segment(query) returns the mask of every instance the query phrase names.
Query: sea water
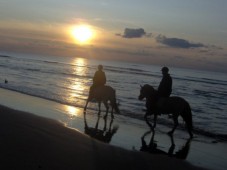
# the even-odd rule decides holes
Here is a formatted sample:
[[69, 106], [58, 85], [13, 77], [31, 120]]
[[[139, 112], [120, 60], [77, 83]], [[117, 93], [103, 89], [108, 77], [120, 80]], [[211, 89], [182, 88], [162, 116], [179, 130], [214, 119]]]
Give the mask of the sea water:
[[[6, 55], [0, 55], [0, 87], [43, 98], [76, 107], [84, 107], [92, 81], [93, 76], [99, 64], [103, 64], [107, 79], [107, 84], [113, 87], [116, 91], [117, 100], [122, 116], [137, 119], [143, 119], [145, 105], [145, 101], [139, 101], [138, 97], [140, 89], [140, 85], [149, 84], [157, 88], [162, 77], [160, 70], [162, 66], [147, 65], [143, 64], [124, 62], [98, 60], [74, 57], [41, 56], [31, 55], [14, 54]], [[188, 101], [191, 107], [193, 116], [193, 121], [195, 132], [227, 140], [227, 73], [211, 72], [170, 67], [170, 73], [173, 79], [173, 87], [172, 96], [178, 96], [182, 97]], [[158, 122], [168, 126], [172, 121], [167, 116], [161, 115]], [[89, 103], [88, 109], [97, 109], [97, 103]], [[6, 79], [9, 83], [4, 83]], [[104, 111], [104, 106], [101, 107]]]

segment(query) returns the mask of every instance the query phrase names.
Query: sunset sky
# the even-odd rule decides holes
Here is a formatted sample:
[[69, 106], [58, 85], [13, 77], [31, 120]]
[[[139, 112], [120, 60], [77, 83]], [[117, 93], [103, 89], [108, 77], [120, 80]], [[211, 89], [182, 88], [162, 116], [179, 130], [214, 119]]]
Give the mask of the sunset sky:
[[[132, 0], [0, 0], [0, 54], [5, 52], [26, 53], [56, 56], [72, 56], [98, 59], [117, 60], [146, 63], [158, 65], [166, 65], [172, 67], [183, 67], [197, 69], [203, 69], [227, 72], [227, 0]], [[86, 33], [82, 31], [78, 33], [75, 28], [83, 24], [88, 30]], [[81, 41], [75, 37], [80, 35], [83, 36]]]

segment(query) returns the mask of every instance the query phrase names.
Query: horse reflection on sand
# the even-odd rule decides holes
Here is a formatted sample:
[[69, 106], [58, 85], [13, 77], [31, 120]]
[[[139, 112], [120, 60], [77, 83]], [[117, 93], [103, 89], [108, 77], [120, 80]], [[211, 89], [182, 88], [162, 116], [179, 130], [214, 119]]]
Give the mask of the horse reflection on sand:
[[155, 131], [153, 131], [149, 144], [146, 143], [145, 138], [146, 136], [152, 132], [151, 130], [146, 132], [145, 132], [143, 136], [141, 137], [141, 141], [142, 145], [140, 151], [147, 152], [153, 154], [158, 154], [167, 155], [171, 157], [174, 157], [180, 159], [186, 159], [188, 155], [190, 148], [191, 138], [188, 139], [183, 146], [179, 150], [174, 153], [175, 147], [174, 139], [173, 136], [170, 136], [171, 142], [171, 144], [169, 148], [168, 152], [161, 149], [160, 150], [157, 144], [157, 141], [154, 141]]
[[[192, 115], [190, 106], [188, 102], [182, 98], [181, 97], [173, 96], [166, 98], [159, 98], [157, 101], [157, 90], [156, 90], [151, 86], [147, 84], [143, 86], [142, 85], [140, 90], [140, 94], [138, 98], [140, 100], [144, 100], [142, 99], [146, 98], [146, 103], [147, 111], [144, 117], [148, 125], [153, 129], [155, 128], [156, 124], [157, 115], [162, 114], [173, 114], [174, 126], [173, 128], [169, 133], [171, 136], [174, 132], [179, 123], [178, 122], [178, 118], [180, 114], [186, 124], [188, 132], [191, 138], [193, 137], [192, 130]], [[147, 116], [153, 114], [154, 114], [154, 124], [153, 127], [149, 121], [148, 122]]]
[[84, 131], [85, 129], [85, 134], [89, 135], [91, 137], [103, 142], [108, 143], [110, 142], [113, 136], [117, 131], [119, 127], [117, 126], [113, 126], [112, 128], [113, 120], [112, 118], [109, 123], [109, 127], [107, 129], [107, 118], [104, 118], [104, 124], [103, 128], [99, 128], [98, 125], [99, 127], [99, 121], [101, 116], [98, 113], [97, 123], [96, 121], [95, 127], [89, 127], [87, 122], [86, 115], [85, 113], [84, 116], [84, 124], [85, 126]]
[[106, 108], [106, 113], [105, 118], [107, 117], [109, 109], [108, 102], [109, 101], [112, 108], [111, 113], [111, 117], [114, 118], [113, 111], [114, 109], [116, 113], [120, 113], [118, 106], [116, 102], [116, 93], [114, 89], [110, 86], [104, 85], [106, 86], [103, 86], [97, 87], [92, 90], [89, 91], [89, 95], [84, 108], [84, 111], [86, 111], [88, 103], [94, 99], [98, 102], [99, 112], [100, 114], [101, 110], [101, 102], [103, 102]]

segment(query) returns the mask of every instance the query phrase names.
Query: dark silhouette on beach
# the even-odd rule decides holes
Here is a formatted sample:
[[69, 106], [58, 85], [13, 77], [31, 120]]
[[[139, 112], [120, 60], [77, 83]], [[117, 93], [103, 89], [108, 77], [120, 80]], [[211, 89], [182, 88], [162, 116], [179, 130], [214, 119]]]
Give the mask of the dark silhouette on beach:
[[98, 126], [99, 126], [100, 117], [101, 117], [98, 112], [98, 114], [97, 118], [98, 117], [96, 122], [95, 127], [89, 127], [86, 119], [86, 112], [84, 115], [84, 121], [85, 129], [84, 127], [85, 133], [85, 134], [89, 135], [91, 137], [103, 142], [108, 143], [110, 142], [113, 136], [117, 131], [119, 127], [117, 126], [112, 127], [113, 121], [113, 119], [110, 120], [108, 128], [107, 126], [107, 118], [102, 119], [104, 120], [104, 124], [103, 128], [99, 128]]
[[116, 91], [110, 86], [105, 85], [106, 81], [105, 71], [104, 73], [103, 70], [103, 66], [101, 65], [98, 66], [98, 71], [96, 71], [96, 72], [93, 79], [93, 84], [90, 88], [89, 95], [86, 102], [84, 109], [84, 111], [86, 111], [88, 103], [93, 100], [97, 101], [98, 102], [99, 114], [101, 111], [101, 103], [102, 101], [105, 106], [106, 110], [106, 114], [105, 117], [107, 117], [109, 109], [109, 106], [108, 101], [110, 101], [110, 104], [112, 108], [111, 113], [111, 117], [114, 118], [113, 111], [114, 109], [116, 113], [120, 113], [118, 106], [116, 102]]
[[105, 85], [106, 83], [106, 76], [104, 70], [103, 72], [103, 67], [102, 65], [98, 65], [98, 69], [95, 73], [93, 77], [93, 83], [91, 87], [90, 86], [90, 91], [94, 90], [96, 87], [101, 87]]
[[158, 95], [159, 99], [160, 97], [164, 97], [165, 98], [170, 97], [172, 90], [172, 78], [169, 73], [169, 69], [168, 67], [164, 67], [161, 69], [162, 73], [163, 76], [161, 81], [158, 87]]
[[[190, 146], [191, 138], [188, 139], [184, 145], [184, 146], [174, 153], [175, 147], [175, 145], [174, 140], [172, 136], [169, 136], [171, 141], [171, 144], [169, 148], [168, 152], [167, 152], [163, 150], [158, 148], [157, 142], [154, 141], [155, 131], [150, 131], [152, 130], [145, 132], [143, 136], [141, 137], [141, 141], [142, 145], [140, 151], [147, 152], [153, 154], [161, 154], [171, 156], [169, 157], [174, 157], [180, 159], [186, 159], [188, 155], [190, 148]], [[145, 138], [145, 137], [152, 132], [153, 132], [150, 140], [149, 144], [146, 143]]]
[[6, 78], [4, 82], [5, 82], [6, 85], [8, 82], [8, 80]]
[[[156, 102], [157, 89], [156, 91], [151, 85], [145, 84], [146, 85], [142, 86], [141, 85], [140, 94], [138, 97], [139, 100], [144, 100], [142, 99], [146, 98], [146, 106], [149, 108], [156, 100], [154, 109], [150, 112], [145, 112], [147, 113], [143, 116], [148, 125], [153, 129], [157, 126], [156, 125], [157, 116], [162, 113], [163, 114], [172, 114], [173, 122], [174, 120], [174, 125], [171, 131], [168, 131], [169, 135], [173, 135], [173, 134], [179, 123], [178, 122], [178, 117], [181, 116], [185, 122], [189, 134], [192, 139], [193, 136], [192, 131], [193, 127], [192, 116], [191, 108], [188, 102], [184, 99], [180, 97], [176, 96], [172, 96], [165, 99], [165, 103], [163, 105], [163, 101], [159, 98]], [[154, 125], [151, 124], [148, 119], [148, 116], [152, 115], [153, 113], [154, 115]]]
[[[169, 73], [169, 68], [167, 67], [162, 67], [161, 72], [162, 70], [162, 78], [160, 82], [158, 87], [157, 92], [154, 97], [151, 103], [148, 99], [146, 102], [146, 110], [147, 114], [153, 114], [151, 113], [155, 111], [157, 105], [157, 101], [159, 101], [158, 105], [164, 105], [166, 101], [167, 98], [170, 97], [170, 96], [172, 92], [172, 78]], [[160, 112], [159, 114], [161, 114]]]
[[107, 102], [110, 102], [111, 110], [111, 117], [114, 118], [113, 112], [115, 109], [115, 113], [120, 113], [120, 111], [116, 102], [116, 93], [115, 89], [114, 89], [110, 86], [105, 85], [105, 86], [95, 88], [95, 89], [89, 92], [89, 96], [88, 96], [84, 109], [85, 113], [87, 108], [88, 103], [94, 99], [98, 102], [98, 104], [99, 114], [101, 111], [101, 103], [102, 101], [104, 105], [106, 109], [105, 119], [108, 115], [109, 109], [109, 103]]

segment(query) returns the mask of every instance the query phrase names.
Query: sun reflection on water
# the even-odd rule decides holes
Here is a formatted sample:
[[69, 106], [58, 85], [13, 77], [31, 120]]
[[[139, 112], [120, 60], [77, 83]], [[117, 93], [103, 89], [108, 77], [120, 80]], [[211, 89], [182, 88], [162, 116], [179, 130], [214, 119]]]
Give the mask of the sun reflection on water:
[[75, 66], [73, 71], [74, 71], [73, 73], [78, 75], [83, 76], [87, 74], [87, 70], [88, 72], [86, 65], [87, 67], [87, 59], [81, 58], [75, 58], [77, 59], [73, 60], [72, 64]]
[[88, 90], [88, 88], [86, 84], [88, 80], [86, 80], [83, 78], [80, 77], [86, 76], [88, 71], [87, 64], [87, 60], [83, 58], [75, 58], [77, 59], [73, 60], [72, 65], [74, 66], [72, 72], [73, 75], [75, 75], [75, 77], [69, 79], [70, 83], [68, 88], [71, 89], [68, 95], [69, 96], [68, 99], [70, 102], [70, 103], [74, 103], [81, 104], [77, 102], [81, 102], [81, 99], [86, 99], [86, 97], [88, 97], [83, 95], [86, 94]]

